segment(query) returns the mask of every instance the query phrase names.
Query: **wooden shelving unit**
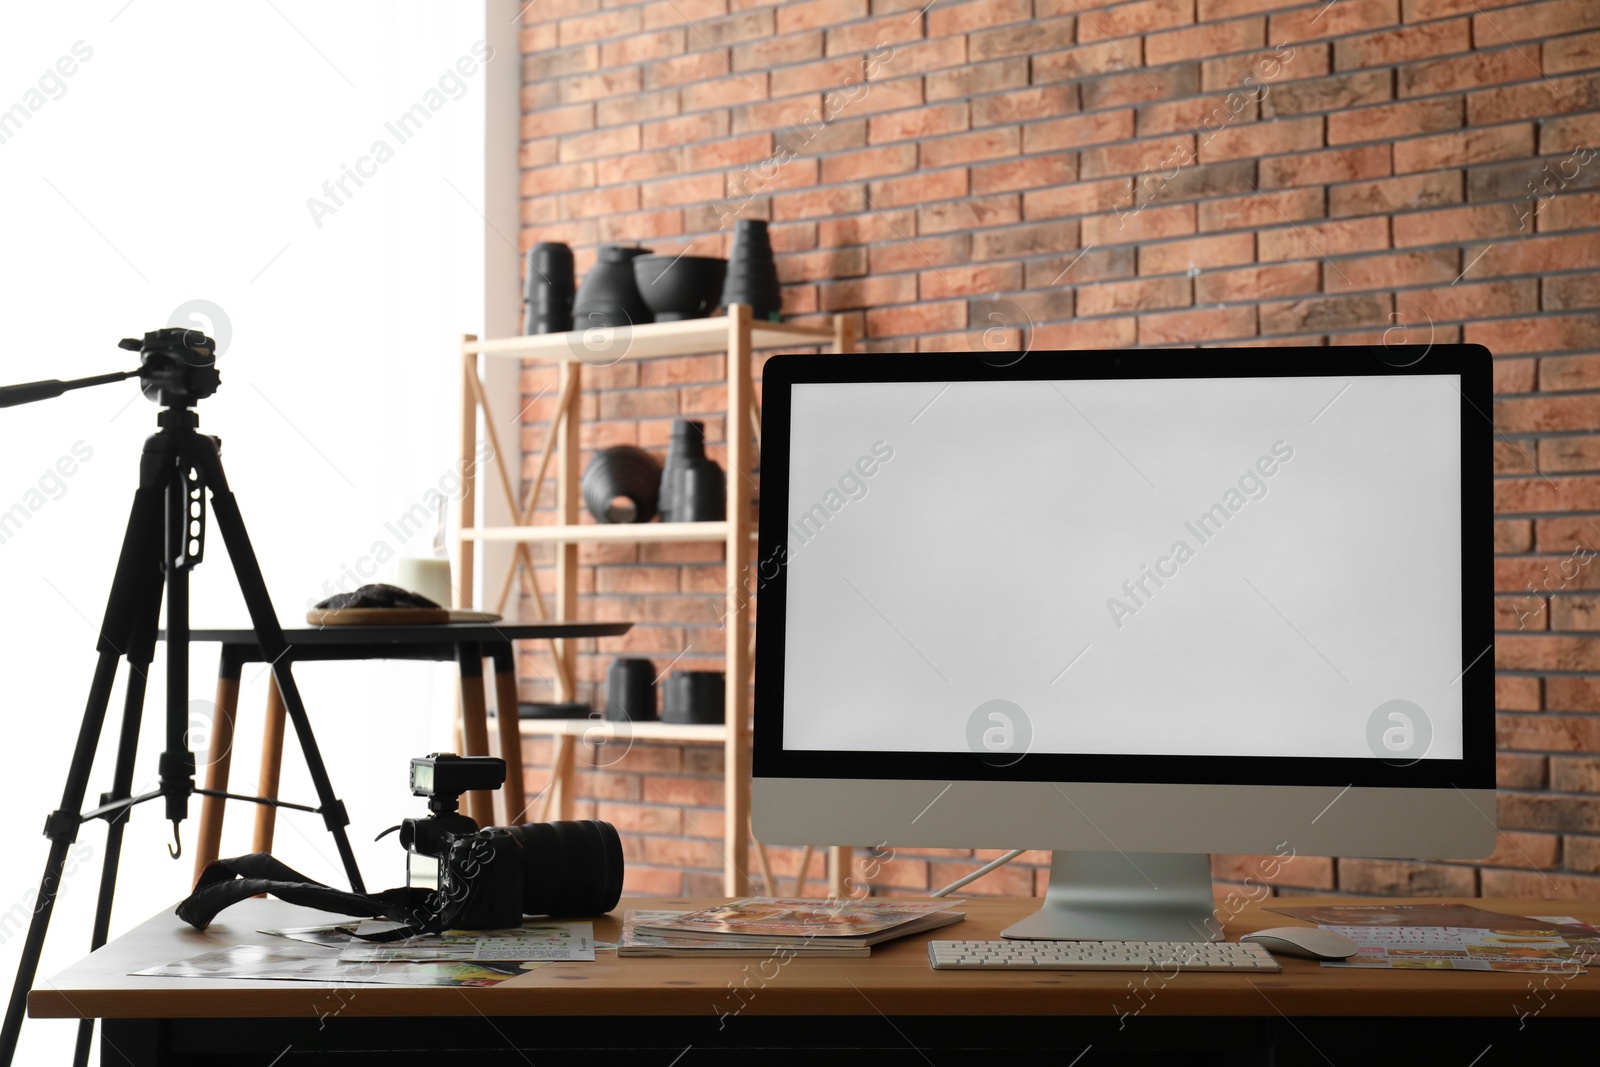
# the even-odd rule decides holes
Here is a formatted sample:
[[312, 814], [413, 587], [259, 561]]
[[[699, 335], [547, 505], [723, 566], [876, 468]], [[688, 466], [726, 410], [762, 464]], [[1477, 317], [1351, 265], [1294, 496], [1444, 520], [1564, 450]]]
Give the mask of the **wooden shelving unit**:
[[[634, 740], [727, 744], [730, 734], [725, 724], [676, 724], [659, 722], [615, 723], [599, 719], [522, 720], [520, 724], [523, 738], [546, 736], [553, 738], [555, 743], [550, 783], [533, 821], [546, 821], [553, 817], [571, 818], [573, 805], [572, 788], [579, 740], [601, 746], [630, 744]], [[758, 844], [758, 860], [770, 884], [771, 876]]]
[[727, 539], [729, 523], [723, 521], [701, 522], [624, 524], [608, 525], [601, 524], [572, 526], [560, 525], [489, 527], [467, 530], [464, 536], [474, 541], [508, 541], [528, 543], [570, 542], [579, 543], [630, 543], [715, 542]]
[[[749, 689], [753, 672], [747, 581], [755, 525], [751, 517], [751, 481], [735, 472], [752, 470], [760, 438], [760, 411], [751, 383], [751, 353], [763, 349], [829, 346], [842, 353], [854, 352], [853, 323], [839, 315], [828, 328], [755, 321], [748, 306], [734, 305], [724, 317], [642, 325], [626, 329], [487, 339], [464, 335], [460, 350], [463, 379], [460, 440], [464, 487], [458, 503], [456, 579], [459, 607], [471, 607], [478, 542], [511, 542], [516, 551], [491, 606], [486, 584], [485, 606], [502, 613], [519, 578], [540, 619], [574, 620], [578, 605], [578, 545], [584, 543], [721, 542], [726, 546], [725, 664], [727, 701], [725, 725], [703, 726], [635, 722], [626, 727], [631, 738], [724, 744], [725, 750], [724, 891], [734, 897], [749, 890]], [[720, 352], [727, 352], [727, 518], [718, 522], [601, 525], [581, 522], [578, 403], [585, 365]], [[501, 358], [558, 364], [558, 400], [529, 491], [524, 495], [507, 462], [480, 377], [480, 360]], [[524, 720], [523, 736], [553, 736], [556, 748], [552, 776], [539, 817], [571, 818], [577, 740], [607, 727], [602, 721], [582, 720]], [[493, 450], [493, 471], [517, 524], [476, 528], [478, 412]], [[576, 643], [552, 640], [558, 701], [576, 697]], [[554, 607], [547, 609], [528, 546], [537, 542], [556, 545]], [[552, 465], [557, 485], [557, 522], [535, 525], [536, 502]], [[844, 878], [837, 852], [830, 866], [830, 883], [837, 892]], [[760, 843], [755, 850], [768, 886], [777, 890]]]

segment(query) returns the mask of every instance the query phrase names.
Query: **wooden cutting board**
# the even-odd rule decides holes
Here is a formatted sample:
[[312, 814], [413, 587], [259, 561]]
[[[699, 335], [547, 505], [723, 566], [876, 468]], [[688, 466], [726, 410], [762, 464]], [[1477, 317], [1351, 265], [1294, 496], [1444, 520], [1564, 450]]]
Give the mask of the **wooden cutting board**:
[[311, 609], [306, 616], [308, 624], [316, 626], [357, 625], [440, 625], [450, 623], [490, 623], [502, 621], [501, 614], [461, 609], [397, 607], [386, 608]]

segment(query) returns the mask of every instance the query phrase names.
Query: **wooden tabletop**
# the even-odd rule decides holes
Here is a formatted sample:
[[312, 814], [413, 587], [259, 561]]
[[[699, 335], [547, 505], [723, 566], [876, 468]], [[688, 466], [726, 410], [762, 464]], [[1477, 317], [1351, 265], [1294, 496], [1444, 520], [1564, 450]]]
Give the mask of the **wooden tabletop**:
[[[1513, 1018], [1542, 1004], [1541, 1016], [1600, 1016], [1600, 966], [1578, 976], [1551, 975], [1542, 1001], [1525, 1003], [1534, 974], [1336, 969], [1284, 958], [1280, 974], [1182, 973], [1171, 979], [1125, 972], [972, 972], [931, 970], [925, 945], [931, 939], [994, 939], [1002, 928], [1039, 906], [1034, 898], [973, 898], [958, 906], [969, 916], [964, 923], [877, 946], [866, 959], [622, 958], [601, 950], [595, 962], [554, 963], [491, 988], [352, 987], [299, 982], [131, 977], [128, 972], [235, 944], [294, 944], [255, 930], [332, 922], [332, 916], [269, 899], [251, 899], [229, 909], [203, 934], [165, 911], [33, 990], [28, 1002], [32, 1017], [191, 1018], [300, 1017], [337, 1011], [344, 1016], [697, 1015], [1108, 1015], [1140, 1009], [1129, 990], [1130, 977], [1144, 988], [1142, 1015], [1323, 1016], [1484, 1016]], [[1444, 900], [1520, 915], [1569, 915], [1588, 922], [1600, 921], [1600, 901]], [[1265, 927], [1297, 923], [1233, 898], [1218, 903], [1228, 939]], [[614, 914], [595, 920], [596, 939], [614, 941], [623, 909], [634, 908], [693, 909], [722, 902], [712, 898], [624, 898]], [[1283, 905], [1382, 903], [1374, 898], [1294, 898]]]
[[[287, 643], [294, 647], [364, 644], [412, 644], [490, 642], [555, 638], [605, 637], [625, 634], [632, 627], [632, 622], [602, 622], [492, 623], [463, 622], [426, 625], [352, 625], [284, 628], [283, 635]], [[193, 642], [255, 647], [258, 637], [253, 630], [238, 628], [193, 628], [189, 636]], [[163, 629], [158, 636], [165, 640]]]

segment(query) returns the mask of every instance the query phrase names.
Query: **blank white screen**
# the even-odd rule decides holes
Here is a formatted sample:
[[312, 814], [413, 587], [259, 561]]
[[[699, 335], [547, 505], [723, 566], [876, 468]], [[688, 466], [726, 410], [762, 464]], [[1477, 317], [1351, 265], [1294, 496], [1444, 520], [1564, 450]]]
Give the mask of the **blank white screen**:
[[[1367, 726], [1376, 708], [1395, 698], [1416, 703], [1432, 724], [1427, 759], [1461, 757], [1461, 601], [1459, 379], [1453, 376], [1407, 376], [953, 383], [797, 384], [792, 393], [783, 745], [789, 749], [950, 752], [968, 750], [968, 721], [980, 704], [999, 698], [1019, 705], [1031, 724], [1034, 753], [1374, 757]], [[1168, 577], [1125, 591], [1164, 557]], [[1215, 504], [1227, 515], [1194, 525]]]

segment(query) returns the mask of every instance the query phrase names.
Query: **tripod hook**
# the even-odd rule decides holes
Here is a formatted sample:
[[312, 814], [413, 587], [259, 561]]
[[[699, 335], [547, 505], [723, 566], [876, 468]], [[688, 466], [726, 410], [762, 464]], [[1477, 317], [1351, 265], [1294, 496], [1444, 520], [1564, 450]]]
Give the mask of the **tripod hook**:
[[169, 855], [172, 859], [176, 860], [181, 858], [183, 850], [181, 839], [179, 832], [179, 822], [173, 819], [172, 823], [174, 843], [168, 846]]

